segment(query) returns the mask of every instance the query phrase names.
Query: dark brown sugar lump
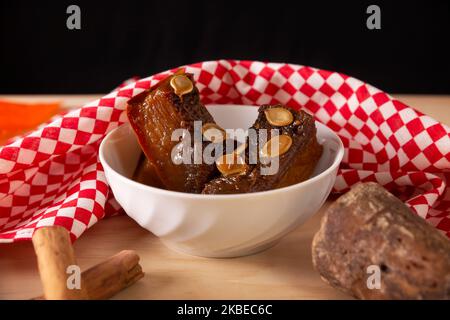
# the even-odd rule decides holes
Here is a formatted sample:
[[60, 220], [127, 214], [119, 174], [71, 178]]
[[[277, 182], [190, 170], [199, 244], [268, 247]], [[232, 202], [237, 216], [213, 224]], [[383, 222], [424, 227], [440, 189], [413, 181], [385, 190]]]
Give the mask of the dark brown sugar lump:
[[[364, 299], [450, 299], [450, 241], [435, 228], [414, 213], [402, 202], [376, 183], [361, 183], [342, 196], [328, 208], [322, 220], [320, 228], [313, 240], [312, 249], [313, 263], [323, 280], [357, 298]], [[379, 274], [379, 284], [374, 286], [373, 278]]]

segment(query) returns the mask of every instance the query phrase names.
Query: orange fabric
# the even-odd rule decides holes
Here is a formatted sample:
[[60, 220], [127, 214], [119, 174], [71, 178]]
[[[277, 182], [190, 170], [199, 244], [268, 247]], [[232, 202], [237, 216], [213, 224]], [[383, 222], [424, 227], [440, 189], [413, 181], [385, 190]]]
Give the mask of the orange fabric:
[[7, 139], [26, 132], [33, 129], [40, 124], [46, 121], [59, 112], [61, 106], [60, 102], [42, 103], [32, 103], [34, 104], [5, 101], [0, 100], [0, 145], [6, 142]]

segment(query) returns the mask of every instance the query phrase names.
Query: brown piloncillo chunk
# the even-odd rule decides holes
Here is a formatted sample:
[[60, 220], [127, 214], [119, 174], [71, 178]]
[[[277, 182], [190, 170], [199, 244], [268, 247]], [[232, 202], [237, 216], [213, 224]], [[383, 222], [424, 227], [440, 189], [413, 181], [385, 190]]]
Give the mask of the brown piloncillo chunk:
[[[322, 220], [320, 228], [313, 240], [312, 248], [313, 264], [327, 283], [361, 299], [450, 299], [450, 240], [423, 219], [415, 214], [401, 201], [376, 183], [361, 183], [342, 196], [328, 208]], [[380, 271], [380, 288], [369, 289], [368, 280], [374, 273], [366, 269], [372, 265], [378, 266]]]

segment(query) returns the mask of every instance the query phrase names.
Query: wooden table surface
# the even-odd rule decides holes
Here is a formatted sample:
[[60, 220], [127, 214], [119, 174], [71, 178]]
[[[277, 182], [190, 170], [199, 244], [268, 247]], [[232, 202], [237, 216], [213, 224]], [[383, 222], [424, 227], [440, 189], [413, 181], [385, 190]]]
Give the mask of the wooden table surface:
[[[275, 246], [263, 252], [250, 256], [231, 259], [209, 259], [189, 256], [172, 251], [164, 246], [155, 236], [140, 227], [127, 216], [114, 217], [100, 221], [85, 233], [74, 245], [78, 261], [83, 270], [124, 249], [135, 249], [141, 257], [141, 263], [147, 276], [136, 284], [117, 295], [116, 299], [347, 299], [347, 296], [325, 284], [314, 270], [311, 261], [311, 240], [318, 227], [324, 208], [330, 204], [329, 200], [318, 214], [284, 238]], [[27, 299], [38, 295], [42, 292], [33, 249], [30, 241], [14, 244], [0, 244], [0, 299]], [[427, 96], [397, 95], [399, 99], [450, 126], [450, 96]], [[95, 95], [83, 96], [5, 96], [10, 98], [28, 101], [59, 100], [69, 107], [79, 105], [88, 100], [95, 98]]]

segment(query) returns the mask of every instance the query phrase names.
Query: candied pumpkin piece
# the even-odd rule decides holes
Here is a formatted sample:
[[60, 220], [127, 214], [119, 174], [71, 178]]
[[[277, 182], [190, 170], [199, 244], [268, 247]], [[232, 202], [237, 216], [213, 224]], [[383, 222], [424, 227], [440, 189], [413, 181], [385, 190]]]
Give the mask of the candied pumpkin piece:
[[[173, 159], [173, 151], [179, 145], [179, 141], [172, 141], [172, 135], [176, 129], [184, 129], [191, 134], [192, 142], [190, 148], [194, 147], [194, 121], [200, 121], [204, 123], [215, 123], [213, 118], [201, 102], [198, 90], [195, 85], [192, 75], [180, 71], [163, 80], [154, 87], [134, 97], [128, 102], [127, 113], [130, 123], [136, 134], [142, 149], [149, 162], [153, 165], [157, 175], [163, 186], [169, 190], [193, 193], [200, 193], [205, 185], [217, 172], [214, 164], [208, 164], [203, 161], [199, 164], [195, 163], [193, 152], [190, 163], [177, 164]], [[201, 141], [203, 149], [210, 141]]]
[[[297, 111], [281, 105], [264, 105], [259, 108], [258, 118], [250, 129], [254, 130], [259, 137], [264, 129], [267, 134], [267, 140], [261, 148], [256, 144], [258, 152], [256, 164], [249, 163], [249, 169], [242, 173], [235, 175], [224, 175], [209, 182], [201, 193], [208, 194], [225, 194], [242, 193], [264, 191], [288, 186], [309, 179], [322, 153], [322, 147], [317, 140], [315, 123], [313, 117], [304, 111]], [[270, 158], [278, 155], [278, 168], [273, 174], [262, 174], [262, 169], [271, 166], [269, 162], [262, 161], [263, 157]], [[249, 161], [249, 143], [245, 151], [247, 164]], [[271, 136], [271, 130], [278, 130], [278, 135]], [[277, 150], [273, 155], [270, 150]], [[273, 144], [276, 148], [272, 149]]]
[[144, 153], [142, 153], [135, 171], [133, 176], [133, 180], [146, 185], [158, 188], [165, 188], [159, 177], [156, 171], [155, 167], [146, 157]]

